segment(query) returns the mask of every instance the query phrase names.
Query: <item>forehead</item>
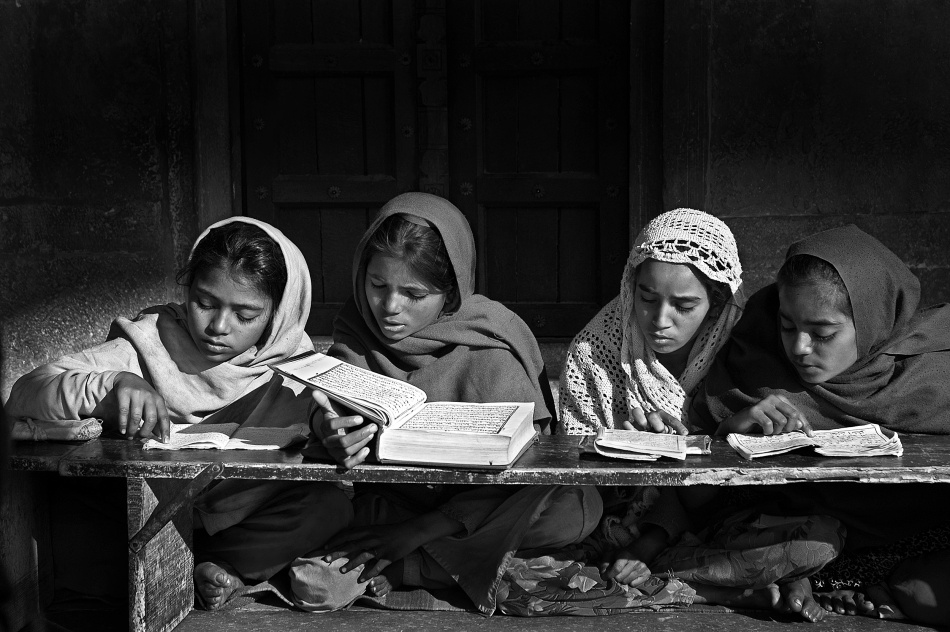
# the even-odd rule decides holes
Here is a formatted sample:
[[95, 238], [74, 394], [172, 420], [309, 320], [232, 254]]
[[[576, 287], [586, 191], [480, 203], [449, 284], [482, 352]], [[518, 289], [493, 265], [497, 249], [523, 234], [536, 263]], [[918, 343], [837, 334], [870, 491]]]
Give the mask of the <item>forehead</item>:
[[848, 316], [840, 307], [840, 293], [833, 284], [822, 282], [817, 282], [804, 285], [792, 286], [780, 286], [779, 293], [780, 311], [782, 315], [797, 321], [830, 322], [846, 322], [851, 320]]
[[648, 259], [637, 267], [637, 284], [648, 288], [659, 293], [675, 295], [706, 296], [706, 290], [696, 273], [689, 265], [664, 262]]
[[377, 253], [370, 258], [367, 264], [367, 275], [384, 279], [389, 283], [401, 285], [416, 285], [424, 287], [429, 287], [424, 279], [403, 260], [393, 256]]
[[257, 285], [251, 277], [225, 266], [215, 266], [217, 267], [206, 268], [196, 274], [191, 288], [213, 295], [216, 299], [229, 304], [263, 307], [270, 303], [270, 299]]

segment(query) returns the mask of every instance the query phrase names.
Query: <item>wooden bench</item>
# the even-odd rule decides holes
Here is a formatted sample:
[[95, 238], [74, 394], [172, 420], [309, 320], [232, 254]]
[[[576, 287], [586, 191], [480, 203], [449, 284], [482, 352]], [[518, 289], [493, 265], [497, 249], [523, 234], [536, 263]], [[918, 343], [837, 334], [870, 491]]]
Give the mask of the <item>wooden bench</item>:
[[[902, 458], [835, 459], [794, 453], [752, 461], [742, 460], [721, 438], [714, 441], [711, 455], [691, 456], [685, 461], [627, 462], [578, 456], [577, 437], [541, 437], [511, 469], [502, 472], [367, 464], [347, 471], [332, 464], [305, 460], [298, 451], [144, 451], [139, 444], [117, 439], [100, 439], [81, 444], [14, 443], [12, 469], [21, 476], [51, 472], [70, 477], [118, 477], [126, 480], [129, 544], [130, 630], [156, 632], [174, 629], [188, 616], [193, 604], [191, 533], [192, 500], [211, 480], [225, 478], [275, 480], [481, 484], [701, 485], [778, 485], [811, 482], [904, 483], [950, 483], [950, 437], [902, 436], [905, 452]], [[186, 621], [181, 632], [215, 621], [223, 625], [231, 614], [194, 613], [195, 626]], [[568, 618], [572, 623], [544, 619], [544, 630], [577, 629], [577, 619]], [[377, 620], [381, 630], [398, 620], [413, 622], [402, 613], [381, 613], [393, 618]], [[849, 618], [848, 628], [873, 629], [873, 620]], [[515, 618], [521, 623], [492, 624], [528, 629], [537, 623]], [[465, 618], [467, 629], [481, 629], [480, 618]], [[336, 613], [332, 620], [340, 624], [349, 613]], [[596, 629], [612, 629], [599, 617]], [[298, 619], [300, 626], [311, 617], [332, 615], [306, 615]], [[454, 616], [449, 613], [416, 615], [429, 617]], [[362, 616], [362, 632], [372, 628]], [[272, 620], [266, 627], [287, 627]]]

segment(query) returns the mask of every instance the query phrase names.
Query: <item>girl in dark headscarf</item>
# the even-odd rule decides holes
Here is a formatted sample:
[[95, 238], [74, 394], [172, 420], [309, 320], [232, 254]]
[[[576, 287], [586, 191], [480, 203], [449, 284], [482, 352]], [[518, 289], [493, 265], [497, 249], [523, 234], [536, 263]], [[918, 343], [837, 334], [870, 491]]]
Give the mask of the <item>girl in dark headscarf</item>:
[[[704, 398], [698, 398], [695, 413], [720, 433], [757, 431], [774, 434], [800, 428], [831, 428], [872, 422], [897, 432], [950, 434], [945, 414], [950, 404], [950, 304], [919, 310], [920, 282], [894, 253], [853, 225], [816, 234], [792, 245], [775, 282], [750, 298], [746, 311], [706, 378]], [[834, 577], [845, 570], [858, 551], [865, 551], [863, 576], [848, 576], [850, 585], [867, 586], [881, 578], [904, 613], [922, 622], [945, 623], [950, 613], [950, 587], [945, 577], [918, 559], [906, 559], [895, 567], [901, 556], [879, 555], [879, 551], [933, 551], [937, 528], [943, 533], [943, 502], [935, 502], [941, 490], [923, 490], [910, 485], [874, 486], [821, 485], [784, 494], [790, 504], [839, 517], [849, 528], [846, 554], [819, 574], [818, 582], [829, 581], [832, 588], [845, 584]], [[878, 603], [850, 590], [823, 597], [827, 609], [864, 613], [880, 613], [886, 595], [872, 590]], [[916, 582], [927, 584], [944, 602], [925, 603], [926, 591], [907, 588]], [[950, 553], [940, 553], [943, 565], [950, 561]], [[906, 547], [904, 539], [913, 536], [915, 545]]]
[[[497, 402], [508, 401], [534, 402], [536, 429], [548, 433], [553, 407], [538, 344], [523, 320], [502, 305], [474, 293], [475, 245], [468, 222], [458, 209], [442, 198], [422, 193], [406, 193], [393, 199], [382, 208], [357, 247], [353, 264], [353, 294], [334, 321], [334, 343], [328, 354], [353, 364], [416, 385], [426, 392], [428, 401]], [[595, 488], [425, 485], [359, 485], [356, 490], [354, 527], [330, 543], [330, 552], [319, 552], [295, 562], [293, 587], [296, 603], [307, 610], [328, 610], [346, 606], [368, 589], [373, 596], [396, 599], [388, 590], [395, 584], [433, 588], [461, 586], [479, 611], [489, 615], [495, 610], [497, 583], [515, 550], [522, 547], [561, 546], [581, 540], [596, 526], [602, 508]], [[356, 416], [339, 416], [323, 395], [315, 392], [314, 430], [324, 447], [348, 468], [366, 459], [376, 426]]]

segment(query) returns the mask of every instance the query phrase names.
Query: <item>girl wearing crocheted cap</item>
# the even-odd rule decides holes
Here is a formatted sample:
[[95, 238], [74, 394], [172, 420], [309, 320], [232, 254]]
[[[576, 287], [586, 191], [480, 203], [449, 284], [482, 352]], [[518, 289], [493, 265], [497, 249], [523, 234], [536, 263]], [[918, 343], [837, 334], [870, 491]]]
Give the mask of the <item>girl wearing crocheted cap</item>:
[[[585, 543], [587, 547], [514, 564], [508, 578], [513, 596], [502, 608], [522, 615], [540, 611], [589, 611], [593, 614], [664, 605], [713, 603], [737, 607], [772, 608], [795, 613], [815, 622], [825, 614], [812, 597], [807, 576], [834, 558], [843, 538], [838, 521], [819, 516], [789, 519], [746, 512], [722, 502], [713, 507], [713, 489], [643, 487], [619, 490], [604, 498], [605, 515], [596, 534]], [[723, 221], [697, 210], [678, 209], [658, 215], [638, 236], [624, 271], [620, 295], [603, 309], [572, 342], [560, 384], [560, 424], [566, 433], [591, 434], [602, 428], [688, 433], [690, 400], [742, 311], [741, 266], [734, 237]]]
[[567, 434], [594, 434], [599, 427], [687, 433], [689, 400], [740, 314], [745, 301], [741, 286], [741, 268], [735, 240], [727, 225], [710, 214], [690, 209], [675, 209], [653, 219], [638, 236], [625, 266], [620, 295], [604, 307], [572, 342], [560, 383], [560, 424]]

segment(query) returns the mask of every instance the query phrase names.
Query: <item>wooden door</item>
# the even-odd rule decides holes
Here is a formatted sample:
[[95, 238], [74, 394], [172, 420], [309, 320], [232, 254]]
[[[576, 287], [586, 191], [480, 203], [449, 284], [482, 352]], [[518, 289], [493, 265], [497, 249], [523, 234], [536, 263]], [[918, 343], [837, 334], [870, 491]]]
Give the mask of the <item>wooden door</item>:
[[538, 336], [570, 338], [578, 332], [602, 305], [617, 294], [628, 245], [628, 175], [629, 5], [619, 0], [454, 0], [442, 4], [392, 0], [246, 0], [238, 4], [241, 51], [241, 148], [245, 213], [275, 224], [300, 246], [309, 263], [314, 285], [313, 309], [307, 330], [312, 334], [330, 334], [332, 318], [351, 291], [351, 256], [372, 214], [391, 197], [406, 190], [424, 190], [448, 197], [468, 216], [476, 237], [479, 256], [477, 290], [519, 312]]
[[479, 258], [479, 290], [519, 312], [538, 337], [571, 337], [578, 332], [605, 302], [617, 295], [628, 246], [628, 175], [629, 7], [627, 2], [578, 0], [453, 0], [447, 4], [449, 88], [449, 161], [452, 187], [450, 197], [464, 212], [475, 229]]
[[300, 247], [308, 262], [313, 282], [313, 306], [307, 330], [315, 334], [330, 334], [332, 318], [351, 292], [351, 261], [356, 246], [375, 210], [398, 193], [416, 189], [415, 82], [411, 0], [248, 0], [238, 4], [241, 43], [242, 125], [241, 132], [245, 213], [276, 225]]

